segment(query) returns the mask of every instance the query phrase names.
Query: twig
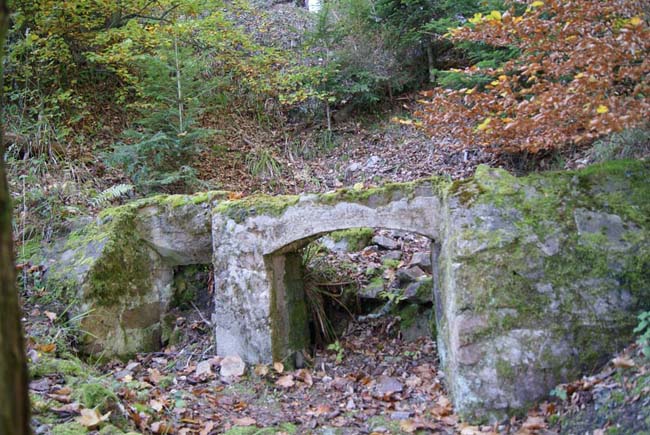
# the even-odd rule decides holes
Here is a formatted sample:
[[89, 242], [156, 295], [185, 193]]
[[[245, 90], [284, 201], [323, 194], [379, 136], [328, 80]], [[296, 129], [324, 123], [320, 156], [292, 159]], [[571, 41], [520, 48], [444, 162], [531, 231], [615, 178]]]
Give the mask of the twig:
[[193, 307], [197, 312], [201, 319], [208, 327], [212, 327], [212, 323], [206, 319], [205, 318], [202, 313], [194, 303], [195, 302], [191, 302], [191, 303]]

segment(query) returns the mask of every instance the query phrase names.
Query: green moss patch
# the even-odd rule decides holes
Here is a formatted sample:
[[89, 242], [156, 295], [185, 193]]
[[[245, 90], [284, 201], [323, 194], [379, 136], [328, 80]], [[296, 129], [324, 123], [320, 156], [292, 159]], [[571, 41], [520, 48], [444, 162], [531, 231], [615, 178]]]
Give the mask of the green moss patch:
[[74, 359], [60, 359], [47, 356], [43, 356], [37, 361], [30, 364], [29, 368], [30, 374], [32, 378], [40, 378], [45, 376], [57, 374], [67, 376], [81, 377], [87, 375], [88, 370], [81, 361]]
[[87, 408], [96, 408], [103, 413], [108, 412], [118, 400], [118, 399], [114, 392], [99, 381], [95, 380], [90, 382], [85, 383], [79, 386], [75, 392], [76, 398]]
[[345, 230], [337, 231], [330, 233], [329, 237], [336, 242], [344, 240], [347, 242], [348, 251], [359, 251], [368, 246], [374, 234], [373, 228], [354, 228]]
[[318, 202], [325, 204], [335, 204], [341, 202], [350, 202], [363, 204], [371, 207], [375, 207], [385, 205], [391, 202], [406, 198], [411, 200], [418, 193], [431, 193], [442, 197], [450, 185], [449, 179], [445, 177], [431, 177], [413, 182], [397, 183], [387, 183], [380, 187], [358, 189], [348, 188], [341, 189], [319, 195]]
[[242, 222], [251, 216], [265, 215], [272, 216], [280, 216], [289, 207], [296, 204], [299, 200], [299, 196], [281, 196], [259, 195], [254, 195], [241, 199], [221, 202], [212, 210], [216, 213], [222, 214], [237, 222]]

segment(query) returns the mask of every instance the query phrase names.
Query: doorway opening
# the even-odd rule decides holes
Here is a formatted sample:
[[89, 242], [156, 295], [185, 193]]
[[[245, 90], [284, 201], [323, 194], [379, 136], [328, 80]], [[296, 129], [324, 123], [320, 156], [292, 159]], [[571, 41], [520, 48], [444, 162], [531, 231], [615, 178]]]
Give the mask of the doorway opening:
[[321, 234], [294, 244], [267, 257], [267, 269], [272, 279], [271, 324], [273, 339], [273, 358], [301, 366], [321, 349], [337, 351], [342, 347], [341, 342], [355, 330], [359, 334], [366, 324], [371, 329], [383, 324], [386, 339], [412, 342], [422, 338], [433, 340], [436, 335], [435, 294], [434, 287], [436, 244], [429, 238], [412, 232], [361, 227]]

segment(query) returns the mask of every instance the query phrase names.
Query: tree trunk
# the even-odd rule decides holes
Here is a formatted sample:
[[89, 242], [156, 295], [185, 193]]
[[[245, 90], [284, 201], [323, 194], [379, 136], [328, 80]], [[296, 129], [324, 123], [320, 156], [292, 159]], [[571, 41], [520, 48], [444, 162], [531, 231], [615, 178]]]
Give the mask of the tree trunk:
[[[17, 289], [15, 283], [15, 274], [11, 220], [12, 212], [4, 166], [4, 142], [2, 138], [3, 126], [0, 124], [0, 435], [26, 435], [30, 433], [29, 424], [29, 407], [27, 369], [25, 360]], [[7, 32], [8, 20], [8, 13], [6, 0], [0, 0], [0, 77], [2, 77], [2, 60], [4, 52], [4, 40]]]

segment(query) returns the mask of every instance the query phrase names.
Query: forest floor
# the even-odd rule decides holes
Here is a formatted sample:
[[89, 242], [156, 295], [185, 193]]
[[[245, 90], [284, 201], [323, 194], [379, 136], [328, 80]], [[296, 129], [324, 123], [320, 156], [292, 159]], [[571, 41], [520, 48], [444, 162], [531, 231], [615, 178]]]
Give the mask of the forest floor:
[[121, 434], [123, 429], [146, 434], [306, 434], [341, 435], [364, 434], [541, 434], [569, 433], [582, 434], [646, 434], [650, 425], [650, 365], [632, 345], [596, 374], [556, 388], [554, 398], [535, 407], [523, 418], [514, 417], [491, 426], [472, 426], [462, 422], [455, 413], [444, 389], [444, 375], [439, 370], [435, 343], [427, 337], [408, 342], [400, 336], [399, 318], [388, 316], [373, 320], [350, 322], [336, 344], [316, 351], [304, 369], [286, 370], [281, 363], [246, 367], [242, 376], [237, 376], [240, 362], [214, 355], [212, 328], [199, 308], [176, 313], [175, 329], [178, 341], [156, 353], [139, 354], [129, 361], [90, 364], [78, 360], [60, 339], [66, 337], [68, 322], [37, 304], [27, 304], [31, 311], [26, 325], [32, 382], [30, 388], [34, 411], [33, 424], [35, 434], [73, 435], [82, 433]]
[[[187, 306], [173, 309], [165, 347], [157, 352], [139, 354], [127, 361], [82, 361], [77, 357], [76, 338], [80, 332], [66, 316], [69, 307], [50, 297], [38, 281], [29, 281], [22, 289], [31, 380], [30, 389], [33, 406], [33, 426], [35, 434], [72, 435], [91, 433], [115, 435], [130, 431], [145, 434], [318, 434], [322, 435], [387, 434], [557, 434], [627, 434], [650, 433], [650, 364], [633, 344], [594, 375], [557, 387], [549, 400], [537, 405], [525, 416], [512, 416], [494, 425], [476, 426], [465, 423], [455, 413], [445, 388], [444, 373], [440, 370], [436, 344], [430, 336], [407, 339], [400, 316], [393, 310], [379, 317], [357, 315], [380, 310], [341, 310], [330, 320], [339, 326], [335, 342], [315, 346], [301, 369], [291, 370], [282, 364], [245, 366], [240, 359], [215, 354], [213, 328], [210, 322], [212, 288], [207, 274], [202, 293]], [[351, 282], [363, 282], [365, 270], [381, 265], [382, 254], [372, 245], [359, 252], [327, 255], [328, 264]], [[387, 289], [394, 280], [397, 268], [426, 247], [421, 238], [404, 234], [401, 239], [403, 260], [382, 274]]]

